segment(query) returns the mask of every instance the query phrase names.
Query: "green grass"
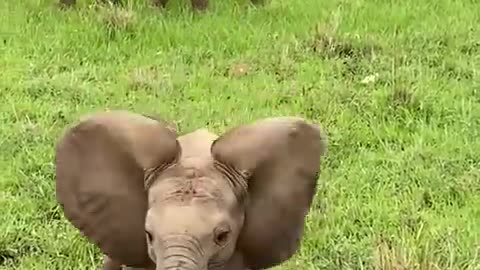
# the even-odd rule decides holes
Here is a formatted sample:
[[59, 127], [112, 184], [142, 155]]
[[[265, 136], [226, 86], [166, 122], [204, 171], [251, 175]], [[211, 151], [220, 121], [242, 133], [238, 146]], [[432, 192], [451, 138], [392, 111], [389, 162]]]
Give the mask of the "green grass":
[[[156, 114], [176, 122], [182, 133], [205, 126], [218, 133], [236, 125], [267, 116], [300, 115], [319, 122], [329, 135], [329, 151], [321, 175], [322, 185], [308, 220], [302, 248], [282, 269], [385, 269], [389, 270], [480, 269], [480, 2], [473, 0], [399, 1], [389, 0], [272, 0], [263, 7], [254, 8], [245, 0], [212, 0], [209, 11], [202, 15], [192, 13], [187, 0], [171, 0], [166, 11], [157, 11], [141, 0], [120, 10], [90, 8], [90, 2], [80, 1], [76, 9], [63, 11], [54, 8], [55, 0], [2, 0], [0, 4], [0, 163], [0, 270], [61, 269], [98, 269], [101, 254], [66, 221], [55, 200], [53, 155], [54, 143], [65, 127], [85, 113], [109, 108]], [[376, 75], [374, 82], [364, 84], [361, 80], [370, 75]], [[248, 67], [248, 72], [241, 72], [239, 66]]]

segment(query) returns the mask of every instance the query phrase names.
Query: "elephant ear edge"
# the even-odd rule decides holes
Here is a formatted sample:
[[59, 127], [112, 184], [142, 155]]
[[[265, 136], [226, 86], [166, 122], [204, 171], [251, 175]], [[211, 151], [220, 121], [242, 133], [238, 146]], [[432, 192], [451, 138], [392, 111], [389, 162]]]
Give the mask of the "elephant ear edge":
[[180, 151], [175, 132], [164, 127], [160, 122], [137, 114], [124, 111], [110, 111], [97, 113], [81, 118], [79, 122], [68, 129], [57, 142], [55, 150], [55, 174], [57, 200], [63, 209], [66, 218], [89, 240], [96, 245], [109, 257], [126, 265], [139, 267], [151, 264], [148, 256], [144, 231], [144, 222], [147, 209], [147, 196], [144, 185], [144, 172], [150, 168], [174, 161]]
[[213, 143], [211, 150], [214, 159], [230, 166], [248, 176], [247, 181], [249, 199], [245, 214], [245, 222], [237, 242], [237, 249], [243, 255], [246, 267], [253, 270], [273, 267], [289, 259], [299, 248], [305, 222], [305, 218], [310, 208], [315, 194], [320, 168], [321, 157], [327, 153], [327, 135], [316, 125], [308, 123], [305, 119], [298, 117], [275, 117], [260, 120], [250, 124], [237, 127], [226, 132]]

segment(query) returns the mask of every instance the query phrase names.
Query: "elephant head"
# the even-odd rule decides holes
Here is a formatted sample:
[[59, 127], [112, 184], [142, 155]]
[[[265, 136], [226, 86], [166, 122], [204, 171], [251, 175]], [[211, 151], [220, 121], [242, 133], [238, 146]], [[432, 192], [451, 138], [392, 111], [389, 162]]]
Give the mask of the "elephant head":
[[318, 127], [299, 117], [283, 117], [269, 118], [234, 128], [219, 136], [202, 129], [180, 136], [162, 120], [124, 111], [99, 112], [84, 118], [67, 130], [57, 144], [55, 157], [56, 171], [56, 196], [64, 211], [66, 218], [111, 259], [125, 266], [163, 270], [181, 269], [190, 270], [223, 269], [262, 269], [275, 266], [289, 259], [298, 249], [303, 232], [305, 217], [311, 206], [320, 169], [320, 160], [327, 150], [326, 138]]

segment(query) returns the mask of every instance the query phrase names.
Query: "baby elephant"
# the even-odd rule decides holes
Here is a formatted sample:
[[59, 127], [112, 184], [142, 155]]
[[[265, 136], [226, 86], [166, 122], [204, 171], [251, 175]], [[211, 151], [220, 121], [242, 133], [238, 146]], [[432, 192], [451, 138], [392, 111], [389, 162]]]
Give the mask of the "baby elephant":
[[283, 117], [269, 118], [233, 128], [219, 137], [203, 128], [179, 137], [174, 129], [161, 120], [125, 111], [96, 112], [69, 128], [57, 144], [55, 157], [56, 175], [56, 195], [67, 219], [105, 254], [103, 270], [129, 269], [174, 270], [254, 270], [274, 267], [286, 261], [298, 250], [304, 231], [305, 218], [313, 200], [320, 171], [321, 158], [327, 151], [327, 139], [320, 128], [299, 117]]
[[[192, 7], [197, 10], [204, 10], [207, 8], [208, 4], [208, 0], [191, 0]], [[169, 0], [152, 0], [155, 6], [164, 8]], [[76, 4], [76, 0], [60, 0], [60, 4], [64, 6], [71, 6]], [[99, 0], [104, 3], [109, 2], [113, 4], [118, 4], [122, 1], [118, 0]]]

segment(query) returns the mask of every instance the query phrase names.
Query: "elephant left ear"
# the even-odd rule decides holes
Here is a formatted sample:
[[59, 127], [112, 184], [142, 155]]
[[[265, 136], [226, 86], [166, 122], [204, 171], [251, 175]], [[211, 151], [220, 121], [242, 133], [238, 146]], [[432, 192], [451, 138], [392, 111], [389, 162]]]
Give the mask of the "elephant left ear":
[[249, 269], [263, 269], [275, 266], [289, 259], [298, 250], [304, 229], [305, 218], [309, 210], [315, 194], [321, 159], [327, 150], [327, 139], [318, 126], [308, 123], [305, 119], [297, 117], [279, 117], [263, 119], [252, 124], [237, 127], [225, 133], [212, 144], [211, 152], [214, 159], [219, 162], [229, 166], [246, 176], [249, 200], [246, 210], [245, 222], [237, 243], [237, 248], [242, 254]]

